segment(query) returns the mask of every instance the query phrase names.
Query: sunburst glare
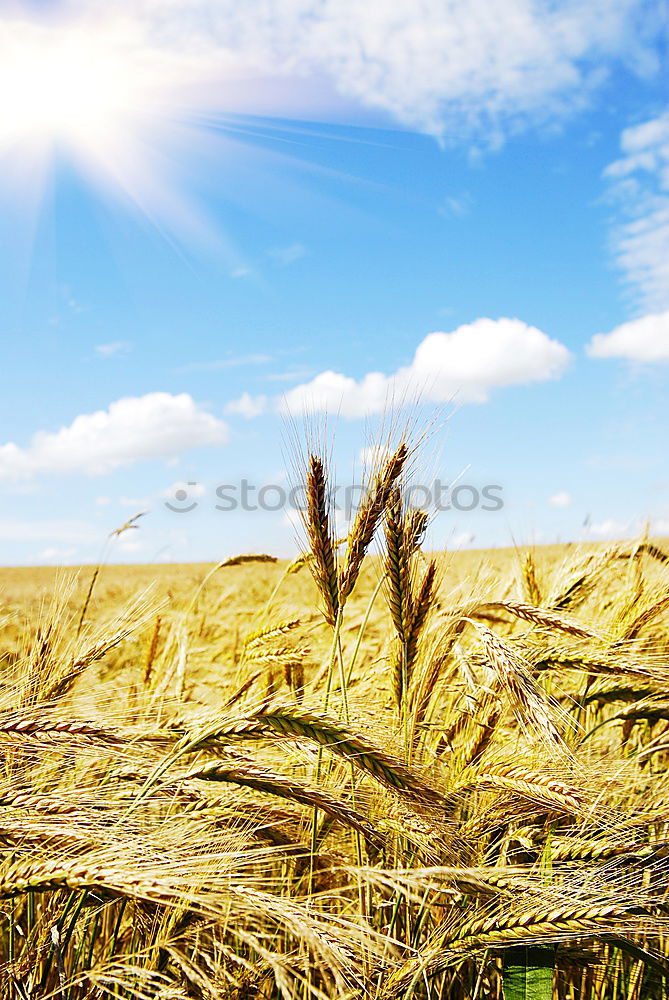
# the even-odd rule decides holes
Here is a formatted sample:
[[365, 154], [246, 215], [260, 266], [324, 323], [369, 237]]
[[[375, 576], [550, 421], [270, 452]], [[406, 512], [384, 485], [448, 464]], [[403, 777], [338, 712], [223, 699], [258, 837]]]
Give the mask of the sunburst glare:
[[[122, 201], [127, 209], [142, 214], [165, 238], [221, 250], [234, 257], [223, 233], [213, 225], [197, 200], [197, 169], [220, 172], [221, 162], [230, 164], [235, 146], [258, 139], [258, 129], [242, 122], [244, 114], [299, 115], [304, 96], [297, 87], [268, 88], [260, 76], [219, 50], [177, 51], [155, 45], [147, 39], [140, 22], [126, 16], [51, 18], [30, 17], [24, 14], [5, 20], [0, 39], [0, 187], [25, 218], [34, 217], [57, 162], [65, 162], [101, 196]], [[269, 144], [276, 143], [277, 126], [264, 130]], [[311, 93], [309, 111], [315, 110]]]

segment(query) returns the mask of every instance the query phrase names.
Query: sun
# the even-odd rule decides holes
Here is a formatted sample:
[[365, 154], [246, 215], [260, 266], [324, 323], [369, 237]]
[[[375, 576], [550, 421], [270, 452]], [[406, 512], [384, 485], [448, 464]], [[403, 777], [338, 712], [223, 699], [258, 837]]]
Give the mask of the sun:
[[151, 81], [146, 69], [141, 67], [119, 46], [117, 37], [84, 26], [38, 25], [24, 22], [5, 34], [0, 51], [0, 91], [2, 106], [0, 117], [0, 150], [29, 145], [60, 143], [78, 156], [89, 157], [114, 153], [114, 143], [120, 143], [147, 104]]
[[163, 233], [178, 229], [185, 235], [204, 230], [178, 173], [192, 148], [197, 122], [187, 95], [202, 68], [186, 54], [158, 49], [148, 42], [139, 24], [112, 12], [95, 19], [81, 15], [78, 20], [19, 18], [0, 18], [0, 191], [13, 204], [25, 203], [29, 217], [47, 189], [55, 162], [73, 165], [81, 179], [100, 194], [149, 219]]
[[299, 111], [307, 88], [297, 79], [276, 88], [256, 59], [210, 42], [194, 45], [166, 40], [126, 4], [97, 11], [95, 17], [80, 4], [71, 4], [69, 15], [48, 16], [24, 13], [0, 14], [0, 215], [8, 205], [18, 226], [33, 234], [39, 213], [50, 209], [49, 193], [64, 167], [97, 196], [148, 223], [163, 238], [178, 248], [180, 244], [229, 256], [237, 267], [241, 259], [206, 206], [213, 187], [234, 199], [235, 183], [225, 188], [225, 176], [231, 176], [242, 147], [245, 160], [251, 148], [254, 162], [267, 164], [268, 190], [273, 182], [273, 165], [285, 152], [283, 146], [269, 148], [278, 135], [290, 135], [291, 128], [280, 123]]

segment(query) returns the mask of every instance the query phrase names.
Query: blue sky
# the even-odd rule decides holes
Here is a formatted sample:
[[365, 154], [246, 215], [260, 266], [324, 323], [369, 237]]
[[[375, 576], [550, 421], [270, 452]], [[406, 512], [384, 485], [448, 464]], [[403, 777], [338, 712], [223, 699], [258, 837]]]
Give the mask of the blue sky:
[[[93, 1], [0, 5], [0, 326], [3, 342], [0, 403], [0, 563], [84, 563], [97, 559], [109, 532], [140, 509], [151, 512], [107, 551], [117, 561], [216, 559], [242, 551], [295, 552], [295, 514], [288, 509], [220, 511], [217, 486], [274, 485], [287, 492], [292, 481], [290, 427], [305, 409], [333, 432], [338, 483], [358, 481], [366, 447], [391, 406], [418, 397], [420, 419], [435, 422], [415, 482], [458, 484], [463, 509], [442, 511], [431, 522], [432, 545], [462, 547], [627, 536], [649, 520], [655, 532], [669, 535], [669, 475], [666, 452], [669, 357], [669, 116], [666, 80], [666, 8], [633, 0], [558, 4], [509, 0], [492, 10], [471, 0], [355, 4], [346, 0], [269, 0], [119, 4], [112, 12]], [[496, 485], [500, 509], [482, 510], [484, 487]], [[281, 493], [265, 492], [274, 507]]]

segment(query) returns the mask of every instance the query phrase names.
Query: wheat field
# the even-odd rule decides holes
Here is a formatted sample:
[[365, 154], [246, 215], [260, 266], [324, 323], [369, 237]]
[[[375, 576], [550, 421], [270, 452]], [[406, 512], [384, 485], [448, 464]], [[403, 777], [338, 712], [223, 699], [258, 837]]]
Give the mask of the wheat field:
[[423, 550], [427, 515], [404, 507], [401, 486], [410, 449], [402, 442], [374, 470], [347, 539], [336, 539], [327, 502], [328, 470], [319, 454], [308, 455], [304, 555], [289, 563], [255, 553], [214, 565], [0, 569], [1, 781], [0, 935], [3, 998], [372, 998], [617, 1000], [668, 996], [669, 756], [669, 543], [645, 537], [615, 543], [434, 554]]

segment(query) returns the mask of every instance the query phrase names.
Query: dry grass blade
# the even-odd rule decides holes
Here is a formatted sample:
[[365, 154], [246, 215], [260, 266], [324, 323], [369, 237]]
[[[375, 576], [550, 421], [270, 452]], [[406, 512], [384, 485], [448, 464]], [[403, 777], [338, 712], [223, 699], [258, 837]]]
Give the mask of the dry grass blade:
[[148, 686], [150, 682], [154, 663], [156, 657], [162, 621], [161, 616], [156, 616], [156, 620], [147, 649], [143, 670], [143, 683]]
[[497, 699], [487, 698], [483, 709], [473, 721], [473, 731], [469, 739], [459, 749], [459, 756], [464, 767], [475, 762], [483, 755], [490, 745], [494, 737], [501, 713], [501, 706]]

